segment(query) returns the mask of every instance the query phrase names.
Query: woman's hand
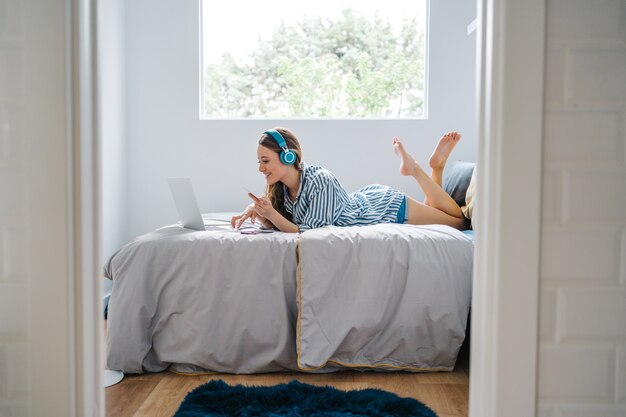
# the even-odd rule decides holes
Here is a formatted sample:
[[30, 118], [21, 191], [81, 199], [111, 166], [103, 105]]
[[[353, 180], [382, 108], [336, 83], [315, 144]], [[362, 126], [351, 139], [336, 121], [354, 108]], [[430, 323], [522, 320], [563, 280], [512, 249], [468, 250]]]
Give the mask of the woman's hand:
[[262, 225], [266, 228], [275, 228], [271, 218], [276, 218], [276, 215], [286, 221], [273, 207], [268, 197], [258, 197], [251, 193], [247, 194], [254, 202], [245, 209], [242, 214], [231, 217], [231, 226], [236, 229], [239, 229], [244, 222], [248, 219], [254, 224], [256, 220], [259, 220]]
[[266, 222], [264, 217], [258, 215], [255, 209], [255, 203], [251, 204], [244, 210], [242, 214], [235, 216], [231, 217], [231, 226], [236, 229], [239, 229], [244, 222], [248, 219], [254, 224], [256, 219], [260, 220], [262, 224]]
[[249, 196], [255, 201], [253, 205], [255, 213], [256, 213], [257, 217], [261, 217], [265, 219], [271, 219], [277, 211], [273, 207], [269, 198], [265, 197], [257, 197], [249, 193]]

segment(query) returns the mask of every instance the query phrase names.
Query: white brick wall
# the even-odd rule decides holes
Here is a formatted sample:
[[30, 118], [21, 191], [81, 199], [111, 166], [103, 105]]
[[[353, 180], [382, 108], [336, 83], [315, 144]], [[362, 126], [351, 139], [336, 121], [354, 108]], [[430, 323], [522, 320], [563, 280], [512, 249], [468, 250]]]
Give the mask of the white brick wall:
[[542, 233], [541, 274], [543, 279], [574, 281], [582, 281], [598, 284], [615, 282], [619, 271], [621, 239], [617, 238], [621, 235], [620, 231], [604, 230], [598, 230], [590, 226], [571, 227], [551, 225], [546, 224]]
[[28, 263], [27, 255], [28, 247], [25, 216], [28, 209], [26, 182], [27, 168], [25, 140], [20, 99], [24, 87], [20, 81], [22, 61], [20, 31], [20, 4], [18, 0], [0, 0], [0, 416], [28, 416], [29, 384], [28, 380], [29, 358], [28, 310], [29, 304]]
[[544, 130], [544, 159], [542, 219], [538, 415], [544, 417], [626, 417], [626, 90], [626, 0], [547, 0], [547, 29]]
[[626, 72], [626, 49], [624, 45], [618, 44], [614, 46], [609, 45], [578, 47], [572, 48], [569, 55], [569, 59], [566, 63], [567, 80], [565, 84], [565, 92], [569, 101], [573, 104], [595, 104], [599, 105], [617, 103], [624, 103], [626, 99], [626, 81], [623, 76]]
[[579, 402], [604, 402], [611, 401], [614, 395], [615, 359], [615, 349], [610, 347], [549, 345], [545, 343], [539, 351], [542, 363], [539, 370], [539, 385], [540, 399], [545, 400], [553, 399], [559, 401], [569, 400]]
[[564, 287], [559, 289], [557, 304], [558, 308], [557, 319], [557, 337], [559, 342], [586, 342], [595, 343], [599, 340], [606, 342], [617, 342], [626, 340], [626, 327], [623, 319], [626, 315], [626, 288], [616, 288], [607, 286], [602, 288], [572, 288]]
[[553, 417], [554, 415], [554, 411], [553, 406], [549, 405], [539, 405], [538, 408], [537, 413], [537, 417]]
[[[626, 285], [626, 256], [623, 255], [623, 251], [622, 249], [621, 263], [621, 283], [622, 285]], [[623, 249], [626, 248], [626, 228], [622, 228], [622, 233], [621, 248]]]
[[553, 110], [546, 115], [545, 124], [545, 130], [546, 140], [544, 144], [545, 157], [553, 162], [576, 163], [593, 161], [597, 163], [610, 164], [620, 164], [623, 160], [623, 130], [622, 126], [623, 114], [619, 111], [606, 111]]
[[622, 33], [623, 20], [622, 9], [622, 0], [548, 0], [548, 24], [546, 33], [549, 41], [560, 40], [566, 41], [595, 39], [612, 41]]
[[13, 283], [26, 283], [28, 272], [27, 250], [28, 250], [26, 225], [18, 222], [10, 222], [6, 221], [4, 225], [0, 225], [0, 282]]
[[617, 373], [616, 398], [619, 403], [626, 403], [626, 347], [620, 347], [617, 351], [617, 365], [616, 369]]
[[594, 166], [594, 162], [581, 162], [578, 168], [565, 169], [563, 181], [564, 196], [563, 217], [564, 222], [581, 221], [593, 223], [608, 222], [619, 225], [626, 219], [626, 180], [624, 168]]

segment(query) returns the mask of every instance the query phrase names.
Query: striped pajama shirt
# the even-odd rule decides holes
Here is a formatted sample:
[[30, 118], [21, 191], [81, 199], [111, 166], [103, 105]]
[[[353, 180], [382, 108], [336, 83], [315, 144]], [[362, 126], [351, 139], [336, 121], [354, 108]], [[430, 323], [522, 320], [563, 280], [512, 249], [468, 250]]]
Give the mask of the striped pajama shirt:
[[323, 167], [308, 165], [303, 162], [302, 167], [299, 190], [295, 202], [290, 199], [287, 187], [283, 185], [285, 196], [285, 210], [292, 216], [292, 220], [299, 228], [301, 232], [311, 229], [328, 225], [343, 226], [361, 226], [382, 223], [396, 223], [399, 209], [405, 198], [404, 193], [387, 186], [376, 184], [369, 185], [349, 194], [345, 190], [335, 176], [329, 171]]

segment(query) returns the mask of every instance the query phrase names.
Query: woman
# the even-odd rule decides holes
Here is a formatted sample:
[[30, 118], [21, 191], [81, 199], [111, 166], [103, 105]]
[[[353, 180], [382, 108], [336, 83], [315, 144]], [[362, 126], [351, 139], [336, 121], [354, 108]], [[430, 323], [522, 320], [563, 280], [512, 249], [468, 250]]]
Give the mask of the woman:
[[[333, 174], [325, 168], [306, 164], [302, 160], [302, 151], [298, 138], [289, 129], [277, 127], [263, 133], [259, 140], [257, 152], [260, 172], [265, 175], [267, 186], [266, 195], [261, 198], [248, 194], [254, 201], [241, 215], [231, 217], [232, 228], [239, 228], [248, 217], [253, 222], [258, 219], [264, 227], [277, 229], [284, 232], [295, 233], [329, 225], [344, 226], [366, 225], [382, 223], [406, 223], [415, 225], [432, 224], [444, 224], [461, 230], [466, 222], [460, 208], [435, 180], [438, 170], [433, 167], [433, 178], [429, 177], [408, 153], [396, 137], [393, 141], [394, 150], [401, 160], [400, 171], [402, 175], [414, 177], [425, 193], [425, 202], [421, 203], [399, 191], [383, 185], [369, 185], [351, 194], [347, 193]], [[437, 167], [441, 166], [460, 137], [455, 131], [443, 136], [431, 159], [438, 162]]]

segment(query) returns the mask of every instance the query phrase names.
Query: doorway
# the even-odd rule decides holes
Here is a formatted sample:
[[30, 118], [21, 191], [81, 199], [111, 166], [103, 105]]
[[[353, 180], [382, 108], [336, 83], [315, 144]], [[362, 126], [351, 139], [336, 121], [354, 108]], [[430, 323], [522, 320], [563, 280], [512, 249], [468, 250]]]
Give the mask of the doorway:
[[[545, 1], [523, 6], [514, 3], [479, 0], [479, 81], [480, 92], [478, 169], [481, 176], [478, 189], [483, 191], [477, 208], [478, 218], [494, 220], [491, 224], [484, 221], [477, 233], [475, 283], [473, 300], [470, 399], [470, 416], [523, 416], [534, 415], [536, 383], [538, 248], [540, 186], [542, 82], [543, 72], [543, 30], [528, 31], [528, 27], [543, 28]], [[526, 242], [522, 248], [509, 238], [512, 230]], [[527, 171], [529, 166], [539, 168], [521, 181], [518, 174]], [[524, 193], [526, 198], [521, 202], [510, 194], [513, 189]], [[523, 139], [515, 127], [520, 123], [526, 126]], [[530, 69], [531, 76], [519, 78], [519, 68], [524, 68], [524, 75]], [[529, 21], [538, 23], [530, 26]]]

